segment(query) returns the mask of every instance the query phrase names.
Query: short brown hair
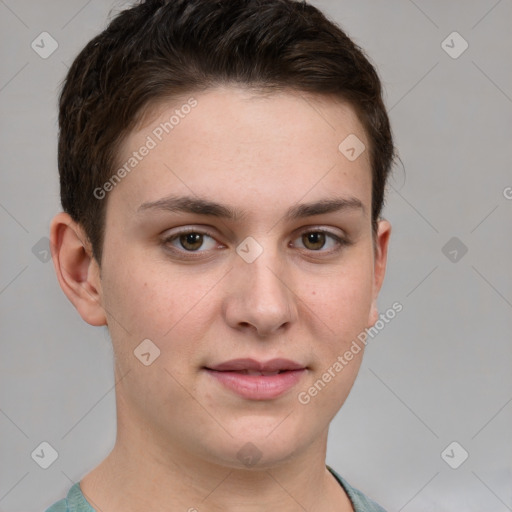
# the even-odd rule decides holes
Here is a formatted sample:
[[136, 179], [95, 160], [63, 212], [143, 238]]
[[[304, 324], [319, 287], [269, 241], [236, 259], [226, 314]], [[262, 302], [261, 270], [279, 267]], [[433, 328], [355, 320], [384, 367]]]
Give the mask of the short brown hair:
[[331, 96], [347, 102], [355, 109], [370, 141], [370, 159], [372, 167], [372, 224], [375, 233], [383, 203], [386, 181], [394, 160], [395, 152], [388, 116], [382, 99], [381, 83], [374, 68], [360, 48], [335, 24], [327, 19], [319, 10], [305, 2], [294, 0], [147, 0], [119, 13], [104, 31], [88, 43], [74, 61], [65, 79], [60, 97], [58, 162], [63, 209], [82, 226], [92, 245], [94, 257], [101, 263], [105, 216], [107, 200], [98, 199], [93, 191], [105, 183], [113, 173], [118, 148], [149, 106], [160, 100], [206, 90], [217, 85], [238, 84], [260, 90], [292, 90]]

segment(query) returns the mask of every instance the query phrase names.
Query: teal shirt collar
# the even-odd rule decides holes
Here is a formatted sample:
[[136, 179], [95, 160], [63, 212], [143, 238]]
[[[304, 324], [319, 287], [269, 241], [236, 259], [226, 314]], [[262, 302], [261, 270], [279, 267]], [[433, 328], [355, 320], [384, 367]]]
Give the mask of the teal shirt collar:
[[[70, 489], [65, 499], [59, 501], [49, 508], [46, 512], [96, 512], [83, 495], [78, 481]], [[327, 468], [343, 488], [351, 501], [355, 512], [386, 512], [383, 508], [366, 496], [360, 491], [354, 488], [336, 472], [332, 468], [327, 465]]]

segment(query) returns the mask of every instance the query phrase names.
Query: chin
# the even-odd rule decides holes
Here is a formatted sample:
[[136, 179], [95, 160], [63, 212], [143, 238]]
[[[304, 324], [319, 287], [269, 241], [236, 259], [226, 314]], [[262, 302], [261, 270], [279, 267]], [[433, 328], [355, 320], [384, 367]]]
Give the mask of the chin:
[[[287, 414], [283, 414], [278, 418], [273, 418], [272, 425], [269, 429], [269, 421], [258, 427], [253, 423], [250, 428], [227, 429], [233, 437], [228, 438], [224, 435], [223, 442], [215, 443], [214, 447], [208, 450], [213, 462], [234, 469], [260, 470], [273, 468], [291, 461], [311, 443], [305, 437], [304, 429], [294, 428], [290, 432], [290, 425], [284, 426], [287, 420], [283, 421]], [[310, 438], [316, 437], [312, 433]]]

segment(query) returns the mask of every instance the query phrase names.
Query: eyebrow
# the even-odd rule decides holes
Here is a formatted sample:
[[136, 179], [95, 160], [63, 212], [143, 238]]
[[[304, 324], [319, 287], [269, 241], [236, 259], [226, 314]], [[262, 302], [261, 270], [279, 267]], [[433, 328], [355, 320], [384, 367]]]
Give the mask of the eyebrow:
[[[221, 218], [236, 221], [241, 219], [247, 216], [247, 212], [235, 209], [229, 206], [199, 197], [185, 196], [170, 196], [155, 201], [142, 203], [137, 211], [138, 213], [146, 211], [158, 211], [179, 212], [196, 214]], [[338, 198], [326, 199], [314, 202], [298, 204], [289, 208], [283, 218], [290, 221], [317, 215], [325, 214], [342, 211], [355, 211], [359, 210], [364, 213], [365, 208], [362, 202], [358, 199], [354, 197], [349, 197], [345, 198]]]

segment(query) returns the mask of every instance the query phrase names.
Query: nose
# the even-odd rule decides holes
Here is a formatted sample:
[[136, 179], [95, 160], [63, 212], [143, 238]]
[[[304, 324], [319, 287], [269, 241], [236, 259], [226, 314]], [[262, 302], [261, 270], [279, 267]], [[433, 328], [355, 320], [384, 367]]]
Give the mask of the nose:
[[297, 296], [294, 292], [290, 277], [291, 273], [280, 259], [277, 254], [271, 255], [267, 250], [262, 255], [252, 263], [247, 263], [241, 259], [237, 261], [230, 275], [229, 291], [224, 304], [224, 313], [227, 323], [234, 329], [245, 331], [254, 331], [258, 336], [263, 337], [287, 330], [297, 318]]

